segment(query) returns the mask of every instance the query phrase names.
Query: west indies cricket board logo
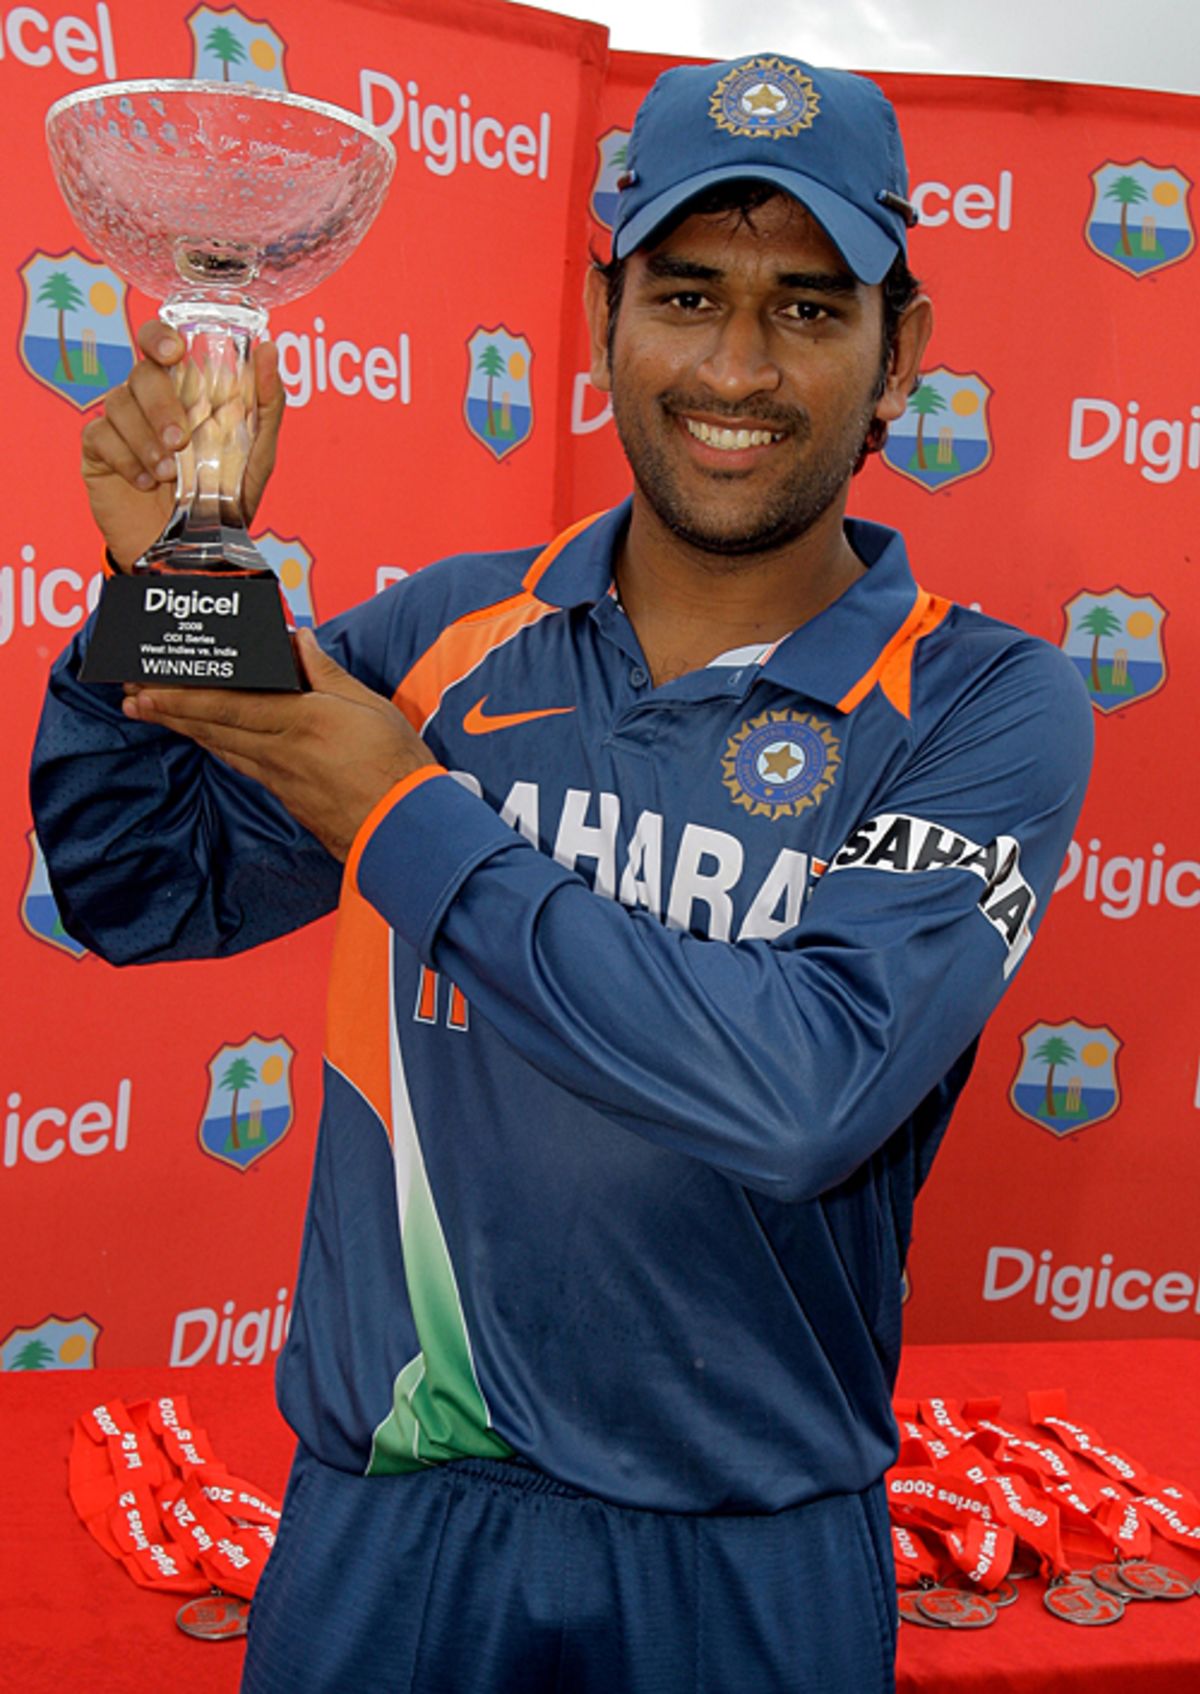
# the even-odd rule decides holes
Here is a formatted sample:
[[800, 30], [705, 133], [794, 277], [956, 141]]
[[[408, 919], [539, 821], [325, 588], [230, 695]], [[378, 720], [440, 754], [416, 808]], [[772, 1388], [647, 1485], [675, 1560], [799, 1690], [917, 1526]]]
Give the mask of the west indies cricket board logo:
[[49, 879], [47, 867], [34, 830], [29, 830], [26, 835], [30, 858], [30, 867], [20, 906], [20, 919], [25, 929], [36, 939], [54, 947], [76, 961], [88, 955], [88, 949], [65, 932]]
[[291, 1081], [292, 1047], [283, 1037], [263, 1038], [253, 1035], [238, 1046], [222, 1045], [209, 1061], [210, 1087], [199, 1130], [200, 1147], [211, 1156], [244, 1171], [278, 1144], [290, 1129], [294, 1115]]
[[909, 399], [904, 414], [890, 425], [881, 458], [890, 469], [933, 492], [984, 471], [992, 458], [992, 442], [988, 418], [988, 407], [993, 391], [977, 372], [959, 373], [942, 366], [921, 375], [920, 386]]
[[614, 127], [600, 137], [597, 143], [598, 164], [590, 199], [590, 209], [595, 220], [605, 229], [611, 231], [616, 213], [619, 194], [618, 183], [627, 171], [630, 131]]
[[102, 1328], [84, 1313], [72, 1320], [50, 1315], [33, 1327], [14, 1327], [0, 1344], [0, 1369], [7, 1371], [72, 1370], [92, 1369], [95, 1364], [95, 1345]]
[[1180, 262], [1191, 253], [1195, 240], [1187, 201], [1192, 181], [1175, 167], [1158, 167], [1141, 158], [1126, 164], [1107, 162], [1091, 173], [1094, 201], [1085, 228], [1085, 240], [1095, 253], [1135, 277], [1141, 277]]
[[126, 284], [109, 268], [88, 259], [75, 248], [56, 255], [38, 251], [19, 270], [25, 292], [25, 311], [19, 338], [19, 357], [30, 375], [82, 411], [89, 409], [110, 389], [123, 382], [132, 369], [136, 355], [128, 317]]
[[1116, 1060], [1123, 1042], [1108, 1026], [1086, 1026], [1072, 1019], [1058, 1025], [1039, 1022], [1022, 1033], [1023, 1056], [1010, 1090], [1011, 1105], [1023, 1116], [1060, 1138], [1099, 1122], [1115, 1113], [1121, 1101]]
[[527, 339], [500, 326], [494, 329], [477, 328], [467, 344], [468, 376], [463, 409], [469, 431], [499, 460], [521, 445], [531, 433], [533, 420], [530, 374], [532, 351]]
[[1168, 675], [1161, 631], [1168, 611], [1152, 595], [1134, 596], [1116, 587], [1102, 593], [1082, 591], [1063, 606], [1066, 627], [1061, 646], [1082, 676], [1094, 707], [1106, 715], [1148, 697], [1162, 688]]
[[193, 73], [194, 78], [230, 82], [248, 82], [264, 88], [283, 90], [288, 87], [284, 64], [286, 45], [277, 32], [265, 21], [249, 17], [232, 7], [221, 10], [202, 5], [190, 14], [187, 21], [193, 40]]
[[270, 530], [254, 537], [254, 543], [278, 578], [292, 623], [297, 628], [312, 628], [316, 620], [311, 590], [312, 555], [298, 538], [283, 538]]

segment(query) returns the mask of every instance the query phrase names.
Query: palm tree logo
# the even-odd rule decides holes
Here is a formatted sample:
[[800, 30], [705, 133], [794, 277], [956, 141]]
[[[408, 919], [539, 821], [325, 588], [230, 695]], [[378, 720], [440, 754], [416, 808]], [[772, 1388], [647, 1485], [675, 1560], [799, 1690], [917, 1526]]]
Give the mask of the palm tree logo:
[[463, 409], [468, 429], [499, 461], [527, 439], [533, 427], [531, 379], [532, 350], [527, 339], [500, 325], [492, 329], [478, 327], [467, 343], [468, 377]]
[[14, 1328], [0, 1342], [0, 1369], [7, 1371], [79, 1370], [93, 1368], [95, 1364], [95, 1345], [101, 1327], [84, 1313], [72, 1319], [64, 1319], [52, 1314], [35, 1326]]
[[217, 25], [210, 32], [205, 42], [205, 48], [222, 64], [222, 80], [226, 82], [230, 80], [229, 69], [230, 65], [245, 60], [245, 50], [233, 32], [226, 25]]
[[985, 470], [992, 458], [992, 441], [988, 415], [992, 389], [977, 372], [957, 372], [943, 365], [922, 374], [919, 386], [909, 399], [903, 416], [890, 426], [881, 457], [887, 467], [933, 493]]
[[605, 132], [597, 141], [597, 165], [590, 198], [590, 210], [597, 223], [607, 230], [611, 230], [616, 214], [620, 182], [628, 167], [630, 132], [622, 128], [614, 128]]
[[135, 363], [132, 334], [127, 320], [126, 285], [109, 269], [73, 249], [56, 255], [37, 251], [20, 269], [27, 304], [20, 339], [20, 360], [29, 374], [82, 411], [92, 407], [100, 395], [127, 376]]
[[219, 76], [223, 83], [234, 81], [285, 90], [288, 86], [284, 68], [285, 42], [268, 22], [250, 16], [231, 6], [218, 11], [207, 5], [199, 5], [186, 19], [193, 39], [194, 59], [193, 75], [201, 78]]
[[1010, 1101], [1019, 1114], [1060, 1138], [1111, 1116], [1121, 1103], [1115, 1063], [1123, 1042], [1108, 1026], [1087, 1026], [1073, 1019], [1059, 1024], [1037, 1023], [1022, 1033], [1022, 1058], [1009, 1092]]
[[1115, 587], [1103, 593], [1082, 591], [1065, 604], [1066, 630], [1061, 645], [1083, 679], [1094, 707], [1104, 713], [1117, 711], [1158, 691], [1166, 681], [1166, 663], [1161, 634], [1167, 611], [1152, 595], [1133, 595]]
[[1159, 166], [1141, 159], [1120, 163], [1109, 160], [1092, 172], [1093, 202], [1085, 229], [1085, 239], [1094, 252], [1135, 278], [1155, 272], [1188, 256], [1195, 242], [1189, 211], [1190, 179], [1174, 166]]
[[294, 1112], [290, 1078], [294, 1050], [284, 1036], [266, 1038], [254, 1034], [241, 1043], [221, 1045], [208, 1062], [209, 1088], [199, 1127], [198, 1140], [204, 1153], [243, 1172], [281, 1140], [293, 1123]]

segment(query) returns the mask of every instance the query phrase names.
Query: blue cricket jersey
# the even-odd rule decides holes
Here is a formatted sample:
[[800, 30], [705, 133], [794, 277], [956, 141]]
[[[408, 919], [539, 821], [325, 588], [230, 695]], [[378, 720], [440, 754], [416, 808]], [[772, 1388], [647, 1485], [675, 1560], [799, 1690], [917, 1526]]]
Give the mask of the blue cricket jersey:
[[324, 1104], [291, 1333], [279, 1365], [280, 1404], [296, 1433], [324, 1462], [356, 1472], [390, 1473], [460, 1456], [518, 1454], [567, 1483], [622, 1504], [677, 1511], [763, 1512], [872, 1484], [895, 1454], [890, 1395], [900, 1344], [901, 1281], [915, 1200], [969, 1069], [977, 1037], [1042, 916], [1082, 801], [1092, 716], [1079, 676], [1057, 648], [918, 589], [896, 533], [851, 520], [847, 535], [869, 571], [822, 613], [767, 651], [743, 650], [656, 688], [611, 583], [614, 553], [629, 517], [627, 505], [571, 529], [546, 549], [446, 559], [324, 627], [322, 644], [364, 684], [397, 700], [437, 760], [378, 805], [343, 869], [261, 789], [167, 732], [122, 717], [119, 691], [80, 685], [78, 639], [53, 671], [32, 777], [37, 827], [66, 927], [114, 963], [233, 954], [340, 907], [330, 992]]

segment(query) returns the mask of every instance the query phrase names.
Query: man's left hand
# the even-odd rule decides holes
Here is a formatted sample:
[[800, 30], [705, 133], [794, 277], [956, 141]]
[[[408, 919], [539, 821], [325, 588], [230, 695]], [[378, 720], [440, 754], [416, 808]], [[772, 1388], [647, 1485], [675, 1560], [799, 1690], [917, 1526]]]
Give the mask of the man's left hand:
[[359, 683], [322, 651], [311, 631], [297, 632], [294, 649], [312, 690], [301, 694], [261, 694], [238, 691], [135, 688], [126, 695], [123, 710], [131, 719], [163, 726], [188, 737], [236, 771], [260, 781], [338, 860], [345, 861], [363, 820], [398, 781], [435, 758], [392, 702]]

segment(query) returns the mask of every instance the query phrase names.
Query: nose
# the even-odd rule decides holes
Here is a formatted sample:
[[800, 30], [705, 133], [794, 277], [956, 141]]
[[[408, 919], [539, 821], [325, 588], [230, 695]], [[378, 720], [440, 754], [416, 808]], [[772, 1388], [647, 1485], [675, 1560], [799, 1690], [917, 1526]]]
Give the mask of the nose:
[[729, 311], [714, 328], [712, 341], [697, 371], [698, 377], [715, 396], [728, 403], [735, 403], [753, 394], [774, 391], [780, 386], [781, 374], [769, 347], [767, 331], [758, 312], [740, 308]]

